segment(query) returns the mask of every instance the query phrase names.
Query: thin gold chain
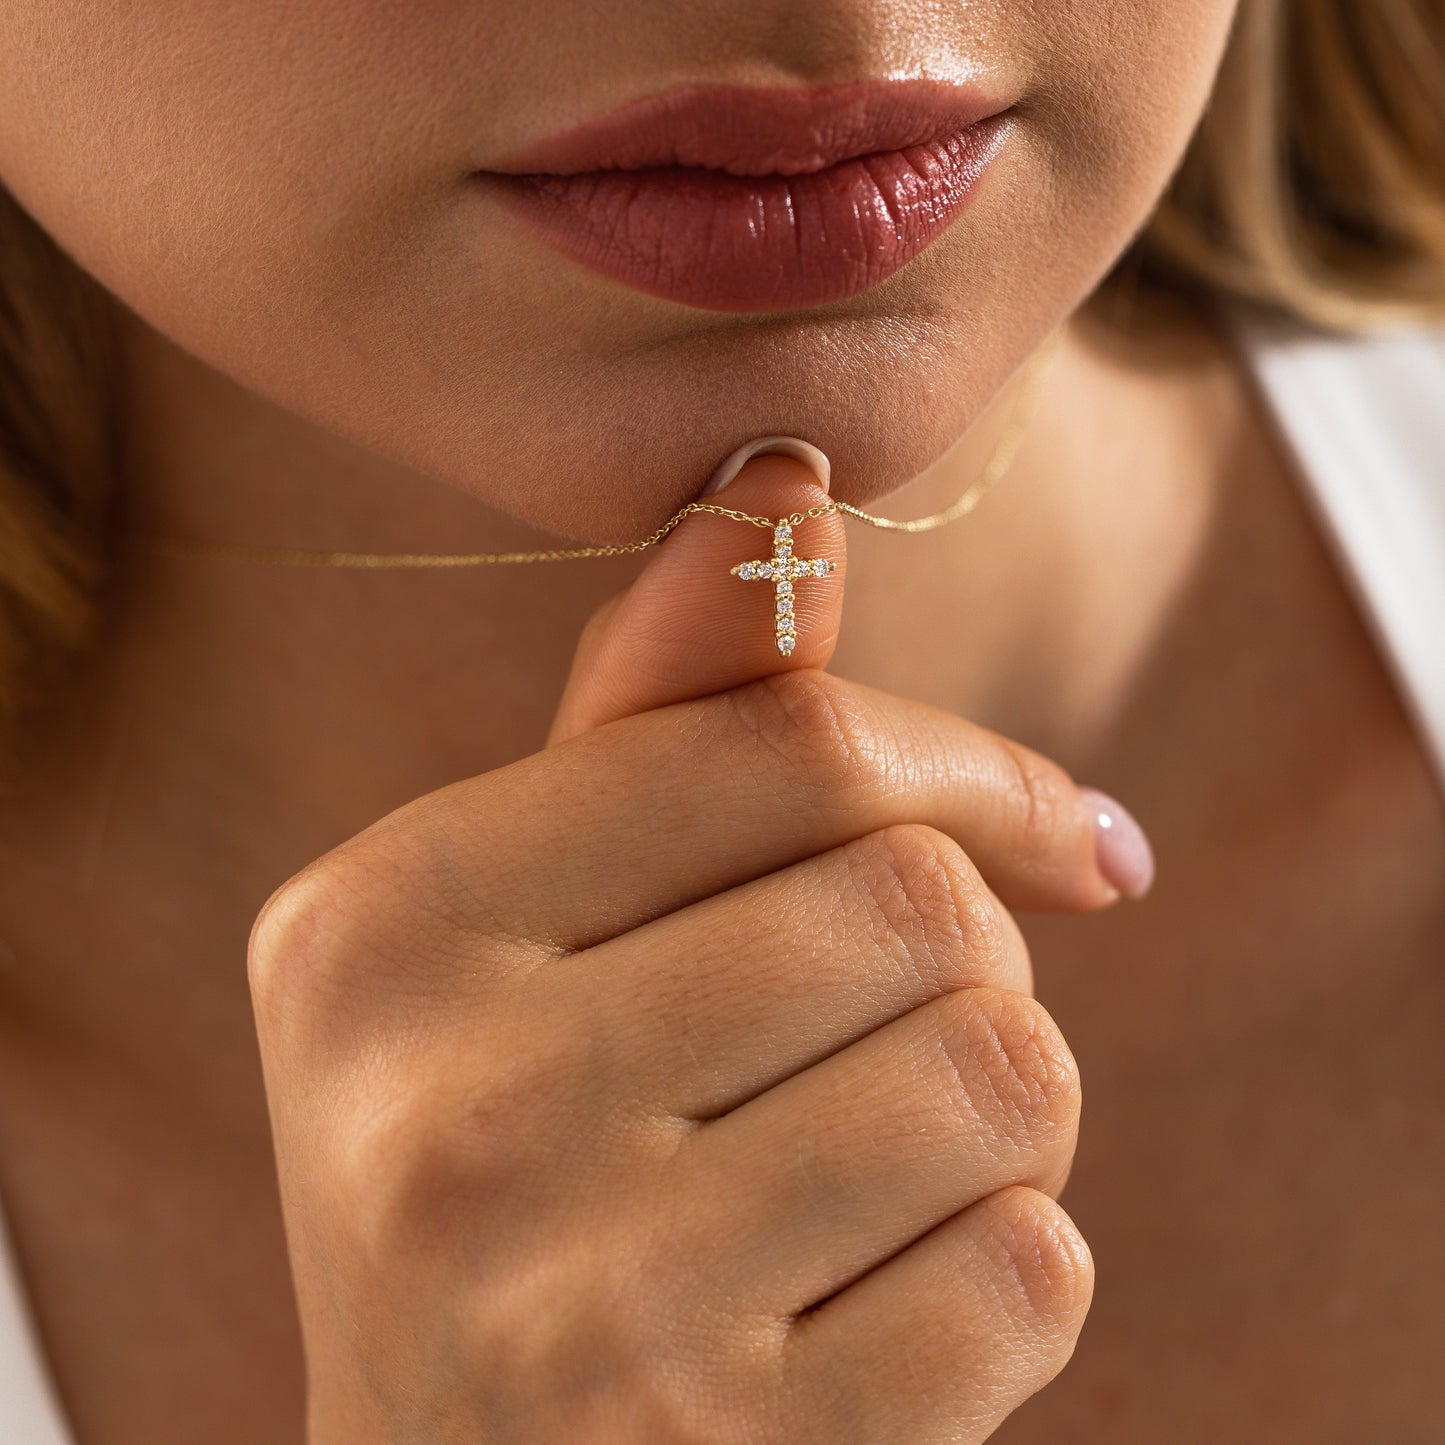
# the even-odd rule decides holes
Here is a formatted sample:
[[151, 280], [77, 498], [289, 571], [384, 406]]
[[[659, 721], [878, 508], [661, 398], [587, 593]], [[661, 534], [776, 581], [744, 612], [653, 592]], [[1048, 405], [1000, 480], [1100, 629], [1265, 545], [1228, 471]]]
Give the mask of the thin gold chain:
[[458, 554], [362, 553], [274, 548], [154, 535], [133, 536], [130, 541], [144, 549], [169, 554], [205, 553], [240, 560], [316, 566], [368, 568], [405, 567], [454, 567], [516, 564], [623, 555], [642, 551], [663, 540], [688, 514], [707, 513], [769, 529], [784, 523], [796, 526], [810, 519], [837, 512], [884, 530], [912, 533], [934, 530], [967, 513], [1010, 468], [1033, 419], [1059, 338], [1058, 332], [1038, 352], [1016, 400], [1008, 425], [985, 466], [966, 491], [945, 509], [915, 520], [899, 520], [872, 515], [846, 502], [832, 499], [783, 517], [764, 517], [710, 502], [691, 501], [644, 539], [627, 543], [515, 552]]

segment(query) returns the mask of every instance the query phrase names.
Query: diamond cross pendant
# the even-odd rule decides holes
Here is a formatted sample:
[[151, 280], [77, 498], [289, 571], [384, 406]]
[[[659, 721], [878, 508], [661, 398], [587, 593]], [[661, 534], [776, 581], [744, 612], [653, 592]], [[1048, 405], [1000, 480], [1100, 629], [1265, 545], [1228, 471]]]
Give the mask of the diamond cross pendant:
[[794, 615], [794, 581], [803, 577], [824, 577], [836, 569], [836, 563], [826, 559], [799, 559], [792, 555], [793, 528], [788, 523], [780, 523], [773, 528], [773, 552], [771, 558], [744, 562], [731, 568], [731, 573], [744, 580], [760, 579], [773, 581], [775, 586], [776, 644], [780, 653], [789, 656], [796, 646], [796, 632]]

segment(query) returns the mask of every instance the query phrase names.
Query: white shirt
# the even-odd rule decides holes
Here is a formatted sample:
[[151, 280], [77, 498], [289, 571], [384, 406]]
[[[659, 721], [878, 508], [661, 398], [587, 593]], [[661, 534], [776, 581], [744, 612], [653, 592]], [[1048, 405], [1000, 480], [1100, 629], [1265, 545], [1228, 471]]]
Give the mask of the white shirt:
[[1303, 492], [1366, 623], [1445, 793], [1445, 326], [1404, 328], [1357, 338], [1328, 336], [1234, 311], [1235, 335], [1297, 460]]
[[[1445, 795], [1445, 328], [1412, 328], [1349, 339], [1319, 334], [1296, 326], [1230, 312], [1238, 342], [1297, 460], [1301, 487], [1413, 721]], [[0, 1234], [0, 1445], [73, 1445], [29, 1323], [28, 1311], [6, 1244]]]

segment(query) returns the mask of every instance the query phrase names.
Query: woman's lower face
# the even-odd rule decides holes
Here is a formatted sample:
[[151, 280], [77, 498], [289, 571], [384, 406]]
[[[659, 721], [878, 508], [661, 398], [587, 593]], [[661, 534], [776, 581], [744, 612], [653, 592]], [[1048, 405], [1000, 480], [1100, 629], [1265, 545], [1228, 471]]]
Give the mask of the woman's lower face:
[[[593, 541], [635, 537], [699, 491], [722, 456], [754, 434], [790, 433], [819, 445], [833, 460], [835, 494], [864, 504], [902, 485], [946, 452], [1036, 344], [1085, 298], [1129, 243], [1164, 189], [1206, 102], [1237, 0], [992, 0], [947, 4], [910, 0], [617, 0], [612, 4], [349, 0], [214, 5], [208, 0], [17, 0], [0, 14], [0, 178], [37, 221], [145, 326], [265, 402], [534, 525]], [[669, 117], [568, 152], [543, 143], [629, 102], [711, 86], [848, 93], [811, 133], [821, 144], [767, 154], [746, 101]], [[919, 152], [883, 89], [864, 94], [857, 82], [936, 81], [969, 129]], [[680, 128], [684, 138], [670, 167], [656, 149]], [[644, 164], [634, 179], [575, 171]], [[804, 119], [809, 97], [782, 94]], [[860, 162], [858, 145], [893, 146]], [[527, 165], [552, 179], [518, 182]]]

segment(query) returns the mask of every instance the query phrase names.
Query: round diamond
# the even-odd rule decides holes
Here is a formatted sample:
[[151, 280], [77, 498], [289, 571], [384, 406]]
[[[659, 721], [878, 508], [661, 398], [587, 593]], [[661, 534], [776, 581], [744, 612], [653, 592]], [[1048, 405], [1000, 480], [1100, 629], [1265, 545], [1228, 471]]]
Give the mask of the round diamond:
[[826, 559], [817, 559], [812, 564], [812, 570], [814, 575], [819, 577], [826, 576], [832, 569], [832, 563]]
[[792, 612], [793, 608], [793, 598], [785, 596], [777, 599], [776, 611], [780, 614], [787, 614]]
[[789, 655], [793, 651], [796, 644], [796, 640], [793, 636], [787, 635], [777, 637], [777, 642], [778, 650], [785, 656]]
[[791, 545], [784, 543], [780, 543], [776, 545], [774, 554], [775, 558], [779, 558], [785, 560], [791, 557], [792, 552]]
[[773, 575], [773, 569], [770, 562], [762, 562], [756, 566], [754, 576], [761, 578], [771, 578]]
[[755, 575], [755, 568], [752, 562], [742, 564], [737, 570], [737, 575], [741, 578], [747, 580], [753, 579]]
[[787, 634], [795, 631], [795, 623], [792, 616], [785, 615], [777, 619], [776, 629], [779, 634]]
[[774, 535], [775, 539], [781, 542], [787, 542], [791, 540], [793, 534], [791, 525], [786, 524], [782, 524], [774, 527]]
[[792, 583], [786, 580], [782, 580], [777, 585], [777, 590], [780, 596], [788, 596], [792, 594], [794, 590]]

